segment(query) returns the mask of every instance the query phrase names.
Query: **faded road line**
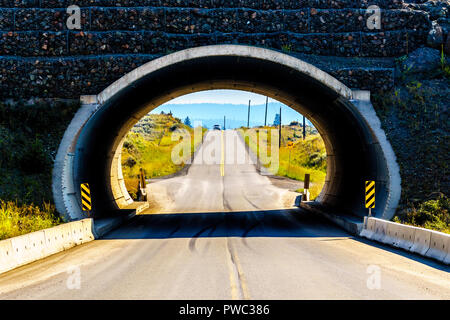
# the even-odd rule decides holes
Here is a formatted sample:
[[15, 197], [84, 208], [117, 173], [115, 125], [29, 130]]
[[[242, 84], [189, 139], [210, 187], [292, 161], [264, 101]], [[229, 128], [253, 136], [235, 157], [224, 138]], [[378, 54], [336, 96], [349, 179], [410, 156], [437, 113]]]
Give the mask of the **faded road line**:
[[229, 270], [229, 276], [231, 291], [231, 296], [233, 300], [241, 299], [250, 300], [250, 296], [248, 288], [246, 279], [243, 272], [238, 256], [232, 244], [232, 239], [227, 237], [227, 262]]

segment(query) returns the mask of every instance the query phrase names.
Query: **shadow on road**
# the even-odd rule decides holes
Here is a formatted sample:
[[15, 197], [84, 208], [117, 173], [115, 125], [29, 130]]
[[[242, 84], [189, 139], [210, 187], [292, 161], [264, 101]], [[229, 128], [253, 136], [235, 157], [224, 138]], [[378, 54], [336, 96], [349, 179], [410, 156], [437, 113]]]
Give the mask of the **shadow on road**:
[[136, 216], [126, 224], [104, 236], [102, 240], [125, 239], [162, 239], [179, 238], [236, 237], [269, 237], [326, 238], [319, 241], [333, 241], [351, 239], [382, 250], [410, 259], [437, 269], [449, 272], [450, 268], [436, 261], [399, 249], [358, 237], [354, 237], [323, 218], [312, 213], [298, 209], [289, 209], [287, 210], [275, 210], [232, 212], [171, 213], [167, 214], [149, 214]]
[[278, 210], [231, 212], [183, 213], [155, 214], [138, 215], [126, 225], [106, 235], [103, 239], [153, 239], [176, 238], [219, 237], [340, 237], [347, 238], [351, 237], [344, 231], [332, 225], [327, 221], [309, 213], [296, 209]]

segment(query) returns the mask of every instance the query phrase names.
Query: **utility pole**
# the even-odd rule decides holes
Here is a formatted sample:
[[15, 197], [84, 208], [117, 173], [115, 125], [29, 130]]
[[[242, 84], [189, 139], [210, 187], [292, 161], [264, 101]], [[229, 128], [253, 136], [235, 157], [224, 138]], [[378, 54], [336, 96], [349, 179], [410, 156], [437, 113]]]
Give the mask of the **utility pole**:
[[303, 114], [303, 140], [305, 140], [306, 136], [306, 130], [305, 121], [305, 117]]
[[249, 100], [248, 109], [248, 115], [247, 128], [249, 128], [250, 113], [250, 106], [251, 100]]
[[281, 111], [281, 107], [280, 105], [279, 119], [280, 123], [279, 124], [279, 148], [281, 148], [281, 134], [282, 120]]
[[268, 101], [268, 97], [266, 97], [266, 101], [265, 112], [265, 119], [264, 126], [267, 126], [267, 117]]

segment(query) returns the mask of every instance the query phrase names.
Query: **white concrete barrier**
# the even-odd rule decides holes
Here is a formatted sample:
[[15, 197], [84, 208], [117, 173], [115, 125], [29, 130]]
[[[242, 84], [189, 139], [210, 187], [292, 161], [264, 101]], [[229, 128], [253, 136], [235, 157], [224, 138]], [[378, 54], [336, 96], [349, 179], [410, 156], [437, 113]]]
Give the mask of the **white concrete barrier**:
[[74, 243], [74, 245], [79, 245], [83, 243], [83, 228], [82, 221], [75, 221], [70, 224], [72, 236], [72, 239]]
[[392, 222], [376, 218], [369, 218], [365, 219], [364, 228], [361, 232], [360, 236], [376, 241], [380, 242], [438, 260], [446, 264], [450, 264], [450, 234], [443, 233], [431, 230]]
[[424, 256], [430, 247], [430, 243], [431, 235], [432, 231], [427, 229], [421, 228], [416, 228], [414, 236], [413, 246], [410, 249], [411, 252], [417, 253]]
[[45, 239], [45, 234], [43, 230], [42, 230], [28, 234], [28, 251], [27, 255], [29, 260], [24, 263], [28, 263], [28, 261], [34, 261], [41, 258], [46, 256], [47, 254]]
[[30, 234], [26, 234], [21, 236], [15, 237], [11, 239], [12, 249], [13, 247], [13, 253], [15, 256], [16, 262], [21, 265], [27, 263], [32, 260], [32, 254], [30, 251], [30, 247], [29, 240]]
[[136, 208], [136, 214], [139, 214], [149, 208], [149, 203], [147, 202], [141, 205]]
[[124, 222], [134, 217], [134, 213], [122, 217], [103, 219], [107, 221], [98, 221], [98, 227], [96, 221], [95, 226], [92, 218], [85, 219], [62, 224], [54, 227], [23, 235], [16, 237], [0, 241], [0, 274], [31, 262], [38, 260], [81, 244], [86, 243], [102, 236], [106, 233], [117, 227]]
[[373, 236], [372, 239], [376, 241], [383, 242], [384, 239], [386, 235], [387, 225], [387, 221], [385, 220], [380, 219], [376, 218], [370, 218], [376, 220], [375, 225], [375, 231]]
[[65, 238], [63, 232], [64, 228], [59, 227], [61, 226], [57, 226], [55, 227], [43, 230], [44, 231], [47, 250], [47, 254], [49, 255], [62, 251], [67, 247], [66, 242], [67, 236], [67, 234]]
[[401, 226], [395, 223], [394, 223], [387, 221], [386, 223], [387, 225], [385, 237], [382, 240], [383, 243], [394, 246], [398, 247], [400, 240], [400, 232]]
[[450, 245], [450, 235], [445, 233], [434, 231], [432, 231], [431, 236], [430, 243], [430, 247], [426, 253], [425, 255], [428, 257], [444, 262], [445, 259], [448, 254], [448, 249]]
[[8, 239], [0, 241], [0, 274], [9, 270], [13, 268], [17, 264], [13, 250], [12, 244], [10, 239]]
[[80, 244], [88, 242], [95, 239], [93, 231], [93, 219], [86, 219], [63, 224], [50, 228], [8, 239], [0, 241], [0, 273], [2, 273], [48, 256], [68, 249]]
[[43, 230], [39, 231], [12, 238], [10, 239], [14, 264], [18, 266], [29, 263], [36, 260], [40, 259], [47, 255], [46, 245], [45, 240], [45, 235]]
[[365, 224], [366, 225], [363, 229], [360, 234], [360, 236], [370, 239], [372, 239], [373, 236], [375, 232], [375, 226], [376, 220], [372, 218], [367, 218]]
[[66, 250], [71, 248], [76, 245], [75, 244], [74, 238], [72, 234], [72, 228], [71, 224], [76, 222], [72, 222], [68, 223], [65, 223], [55, 227], [58, 231], [60, 235], [64, 250]]
[[414, 242], [415, 227], [409, 226], [404, 225], [388, 221], [387, 222], [387, 228], [386, 235], [382, 242], [391, 245], [395, 247], [401, 248], [409, 251], [412, 246], [413, 246]]
[[412, 247], [414, 245], [415, 233], [418, 228], [417, 227], [413, 227], [401, 225], [400, 232], [400, 238], [397, 244], [398, 247], [409, 251]]
[[82, 228], [83, 232], [82, 237], [82, 243], [85, 243], [91, 241], [95, 239], [94, 232], [94, 226], [93, 219], [83, 219], [82, 222]]

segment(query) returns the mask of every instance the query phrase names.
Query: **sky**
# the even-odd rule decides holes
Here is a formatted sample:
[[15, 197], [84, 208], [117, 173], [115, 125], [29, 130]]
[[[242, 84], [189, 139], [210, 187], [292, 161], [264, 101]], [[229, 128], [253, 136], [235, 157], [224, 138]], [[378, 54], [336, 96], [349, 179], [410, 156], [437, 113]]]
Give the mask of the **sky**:
[[[154, 109], [151, 113], [159, 113], [172, 111], [173, 115], [183, 120], [187, 117], [189, 117], [193, 126], [195, 121], [201, 121], [204, 126], [210, 128], [215, 124], [219, 124], [223, 127], [224, 115], [226, 118], [226, 128], [235, 128], [247, 125], [248, 109], [249, 100], [251, 101], [250, 116], [250, 126], [255, 126], [264, 125], [266, 97], [261, 95], [250, 92], [237, 90], [208, 90], [185, 95], [174, 99]], [[268, 101], [267, 124], [272, 125], [276, 115], [282, 107], [282, 124], [288, 124], [293, 121], [302, 121], [302, 115], [289, 107], [269, 97]], [[311, 125], [308, 120], [307, 124]]]

